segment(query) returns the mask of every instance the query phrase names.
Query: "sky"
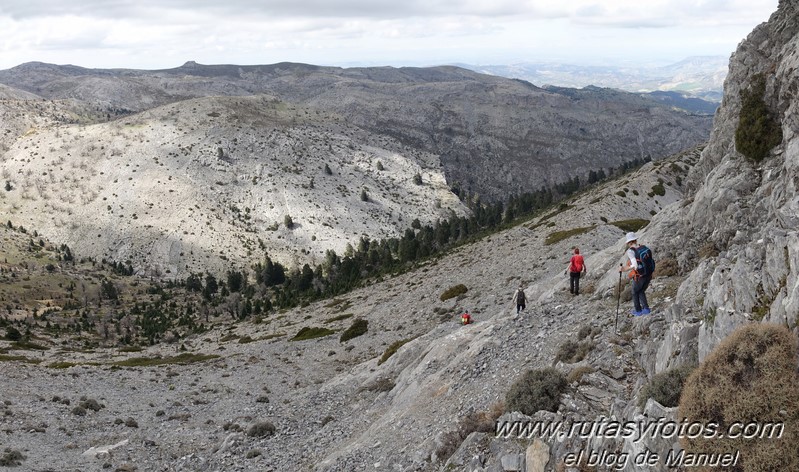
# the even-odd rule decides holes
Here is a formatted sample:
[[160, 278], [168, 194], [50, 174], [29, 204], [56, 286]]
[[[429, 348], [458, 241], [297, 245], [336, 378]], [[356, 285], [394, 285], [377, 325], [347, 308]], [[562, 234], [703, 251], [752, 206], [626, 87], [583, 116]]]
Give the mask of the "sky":
[[1, 0], [0, 5], [0, 70], [33, 61], [97, 68], [162, 69], [176, 67], [190, 60], [203, 64], [270, 64], [284, 61], [343, 66], [425, 66], [447, 64], [498, 65], [526, 62], [555, 62], [584, 65], [665, 65], [692, 56], [719, 55], [728, 57], [755, 26], [767, 20], [777, 7], [778, 0], [224, 0]]

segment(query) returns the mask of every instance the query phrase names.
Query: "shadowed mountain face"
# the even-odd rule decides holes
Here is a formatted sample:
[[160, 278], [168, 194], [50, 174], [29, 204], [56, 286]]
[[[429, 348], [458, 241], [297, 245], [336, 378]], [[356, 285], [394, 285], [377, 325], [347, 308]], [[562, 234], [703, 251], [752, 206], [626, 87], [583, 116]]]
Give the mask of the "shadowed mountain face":
[[158, 71], [88, 69], [31, 62], [0, 72], [0, 82], [50, 99], [68, 98], [90, 103], [108, 111], [109, 118], [117, 114], [141, 111], [161, 105], [203, 96], [241, 96], [268, 94], [287, 102], [338, 115], [349, 124], [417, 150], [439, 156], [447, 183], [492, 200], [569, 180], [576, 175], [585, 181], [590, 170], [609, 169], [637, 159], [660, 158], [707, 140], [712, 118], [688, 115], [642, 96], [593, 87], [580, 90], [556, 88], [542, 89], [522, 81], [484, 75], [455, 67], [415, 68], [358, 68], [346, 69], [287, 63], [260, 66], [204, 65], [189, 62], [178, 68]]

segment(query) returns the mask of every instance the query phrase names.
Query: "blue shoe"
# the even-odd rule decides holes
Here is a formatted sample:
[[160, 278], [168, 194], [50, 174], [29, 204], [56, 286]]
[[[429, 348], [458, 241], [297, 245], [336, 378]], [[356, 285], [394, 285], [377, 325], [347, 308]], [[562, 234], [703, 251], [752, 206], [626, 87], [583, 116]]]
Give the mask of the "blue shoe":
[[641, 311], [641, 315], [649, 315], [651, 312], [649, 308], [645, 308]]
[[634, 317], [640, 316], [644, 314], [643, 311], [632, 310], [631, 312], [632, 316], [636, 316]]

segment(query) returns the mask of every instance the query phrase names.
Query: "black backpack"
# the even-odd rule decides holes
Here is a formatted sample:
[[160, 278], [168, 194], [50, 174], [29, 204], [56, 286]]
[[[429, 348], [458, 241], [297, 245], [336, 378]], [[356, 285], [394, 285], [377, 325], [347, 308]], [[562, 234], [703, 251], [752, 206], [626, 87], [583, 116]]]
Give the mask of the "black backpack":
[[646, 245], [642, 245], [635, 249], [635, 254], [637, 265], [636, 271], [639, 276], [647, 276], [653, 274], [656, 266], [652, 252]]

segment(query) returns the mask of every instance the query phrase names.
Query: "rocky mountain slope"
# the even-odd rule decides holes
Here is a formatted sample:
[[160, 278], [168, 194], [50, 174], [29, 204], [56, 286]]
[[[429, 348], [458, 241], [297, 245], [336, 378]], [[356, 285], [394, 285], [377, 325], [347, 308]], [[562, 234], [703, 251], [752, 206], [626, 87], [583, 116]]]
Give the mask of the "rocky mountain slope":
[[167, 105], [119, 120], [83, 126], [46, 126], [34, 121], [3, 155], [2, 174], [9, 186], [0, 196], [0, 207], [14, 224], [30, 227], [84, 255], [131, 263], [143, 273], [182, 278], [191, 272], [222, 272], [231, 266], [246, 268], [267, 253], [291, 266], [308, 262], [318, 264], [330, 248], [343, 255], [348, 243], [356, 244], [361, 235], [376, 239], [398, 236], [417, 219], [426, 224], [468, 211], [447, 186], [438, 157], [404, 146], [389, 137], [377, 137], [341, 121], [340, 117], [261, 96], [233, 98], [201, 98]]
[[[463, 198], [487, 200], [535, 190], [579, 177], [585, 183], [592, 168], [606, 172], [623, 165], [676, 152], [704, 140], [708, 118], [687, 115], [634, 95], [597, 88], [544, 90], [522, 82], [481, 75], [457, 68], [407, 69], [341, 69], [292, 64], [265, 66], [204, 66], [192, 63], [166, 71], [97, 70], [32, 63], [0, 72], [0, 80], [27, 90], [7, 89], [15, 97], [0, 101], [4, 124], [0, 162], [5, 191], [0, 193], [0, 208], [14, 224], [37, 228], [43, 235], [86, 256], [131, 263], [142, 274], [180, 278], [191, 272], [223, 272], [228, 266], [247, 267], [265, 252], [291, 267], [318, 263], [328, 249], [341, 253], [362, 236], [375, 239], [401, 235], [415, 219], [426, 225], [468, 211], [448, 189], [457, 188]], [[47, 99], [30, 99], [32, 91]]]
[[[498, 419], [587, 421], [608, 418], [644, 422], [677, 420], [675, 411], [646, 398], [641, 389], [658, 372], [699, 361], [736, 325], [770, 320], [796, 332], [797, 226], [796, 68], [799, 12], [794, 2], [781, 1], [777, 12], [746, 39], [733, 57], [723, 100], [708, 147], [660, 162], [576, 196], [518, 226], [456, 249], [409, 272], [359, 289], [341, 297], [264, 317], [260, 323], [241, 322], [182, 340], [187, 355], [178, 358], [179, 344], [150, 346], [133, 355], [163, 365], [145, 367], [143, 359], [115, 364], [132, 356], [120, 350], [57, 348], [59, 340], [34, 353], [5, 343], [2, 395], [3, 462], [18, 462], [30, 470], [226, 470], [571, 471], [590, 468], [567, 461], [569, 453], [633, 454], [679, 449], [674, 437], [659, 436], [640, 440], [584, 435], [522, 439], [496, 437], [493, 427], [511, 384], [526, 370], [553, 366], [568, 378], [568, 386], [555, 413], [539, 411], [530, 416], [509, 412]], [[615, 291], [624, 238], [632, 220], [649, 220], [638, 239], [654, 248], [660, 270], [648, 292], [653, 316], [628, 317], [629, 302], [623, 301], [617, 327]], [[765, 77], [764, 103], [781, 125], [783, 140], [760, 162], [741, 156], [734, 139], [743, 108], [739, 91], [750, 87], [755, 73]], [[587, 255], [588, 274], [578, 297], [567, 294], [564, 271], [573, 245]], [[509, 299], [520, 282], [535, 301], [517, 318]], [[369, 321], [365, 334], [342, 342], [339, 336], [357, 317]], [[311, 340], [289, 340], [305, 328], [329, 326], [337, 332]], [[799, 411], [792, 404], [780, 413], [793, 432], [799, 423]], [[642, 470], [630, 460], [619, 465], [610, 461], [597, 470]], [[449, 299], [440, 296], [459, 283], [469, 290]], [[462, 327], [456, 320], [468, 310], [476, 323]], [[567, 351], [568, 340], [578, 344], [584, 357]], [[669, 470], [661, 461], [644, 470]], [[390, 345], [405, 342], [384, 360]]]
[[[3, 445], [26, 456], [22, 464], [30, 470], [253, 470], [439, 470], [449, 460], [451, 470], [469, 470], [465, 464], [476, 455], [482, 465], [496, 467], [501, 457], [514, 454], [519, 445], [511, 440], [488, 452], [485, 432], [462, 444], [454, 435], [466, 417], [498, 411], [511, 381], [529, 366], [550, 365], [560, 345], [587, 326], [594, 348], [588, 359], [597, 369], [586, 373], [566, 403], [573, 414], [590, 416], [606, 410], [615, 394], [621, 401], [635, 395], [631, 387], [645, 375], [635, 361], [634, 343], [644, 339], [623, 315], [619, 325], [626, 338], [613, 335], [615, 299], [608, 299], [594, 287], [606, 270], [618, 260], [598, 251], [610, 246], [618, 254], [626, 220], [637, 219], [640, 225], [681, 199], [682, 181], [700, 153], [698, 149], [662, 163], [650, 164], [622, 180], [598, 187], [548, 211], [522, 225], [459, 248], [410, 272], [329, 300], [263, 318], [259, 324], [248, 322], [217, 326], [212, 331], [132, 352], [112, 348], [76, 349], [65, 335], [62, 346], [39, 339], [49, 349], [35, 352], [8, 344], [0, 368], [10, 381], [1, 392], [5, 404], [4, 428], [11, 431]], [[564, 270], [571, 247], [576, 244], [585, 250], [590, 275], [583, 283], [583, 295], [573, 298], [565, 293]], [[513, 318], [509, 299], [519, 282], [527, 286], [530, 297], [540, 297], [521, 318]], [[652, 290], [653, 307], [668, 306], [681, 276], [658, 279]], [[342, 343], [339, 336], [358, 317], [368, 321], [367, 333]], [[336, 333], [307, 341], [290, 340], [305, 327], [328, 327]], [[464, 295], [442, 301], [440, 295], [450, 287], [462, 283], [469, 289]], [[476, 323], [463, 327], [457, 322], [464, 310], [473, 314]], [[396, 342], [405, 343], [382, 364], [385, 351]], [[135, 366], [157, 358], [163, 366]], [[622, 350], [619, 358], [609, 348]], [[579, 367], [560, 363], [562, 369]], [[664, 190], [649, 196], [660, 185]]]
[[213, 96], [248, 96], [266, 93], [286, 102], [340, 115], [345, 121], [381, 137], [390, 137], [408, 146], [440, 157], [448, 183], [491, 200], [569, 180], [577, 175], [585, 181], [590, 170], [615, 168], [634, 159], [661, 158], [705, 141], [710, 124], [710, 117], [690, 116], [634, 94], [594, 88], [585, 90], [545, 90], [521, 81], [483, 75], [455, 67], [415, 68], [359, 68], [345, 69], [286, 63], [259, 66], [203, 65], [190, 62], [178, 68], [158, 71], [96, 70], [37, 63], [30, 63], [0, 72], [0, 82], [52, 99], [71, 98], [106, 109], [110, 117], [131, 111], [140, 111], [189, 98]]

